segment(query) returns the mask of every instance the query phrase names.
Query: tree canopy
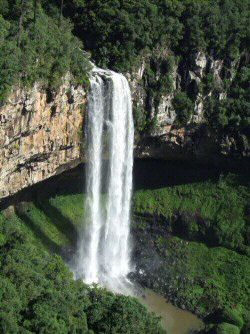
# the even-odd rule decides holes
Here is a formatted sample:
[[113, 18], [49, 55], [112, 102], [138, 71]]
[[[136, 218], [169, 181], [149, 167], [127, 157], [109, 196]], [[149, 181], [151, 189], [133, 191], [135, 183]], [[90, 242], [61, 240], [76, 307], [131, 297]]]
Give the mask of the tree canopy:
[[73, 276], [59, 255], [51, 255], [42, 247], [38, 244], [30, 234], [22, 221], [14, 217], [10, 220], [6, 220], [0, 213], [0, 333], [7, 333], [73, 333], [92, 334], [96, 333], [145, 334], [143, 333], [156, 334], [165, 333], [159, 325], [159, 319], [153, 314], [149, 314], [144, 306], [139, 303], [135, 298], [118, 295], [96, 287], [90, 288], [82, 282], [73, 280]]
[[45, 10], [46, 5], [43, 1], [23, 0], [3, 0], [0, 5], [0, 101], [4, 100], [14, 85], [29, 87], [36, 81], [41, 80], [46, 87], [57, 88], [60, 84], [63, 76], [68, 72], [72, 74], [76, 83], [86, 83], [86, 73], [89, 67], [89, 63], [83, 52], [83, 44], [72, 33], [72, 25], [69, 20], [61, 17], [59, 11], [55, 10], [48, 15]]

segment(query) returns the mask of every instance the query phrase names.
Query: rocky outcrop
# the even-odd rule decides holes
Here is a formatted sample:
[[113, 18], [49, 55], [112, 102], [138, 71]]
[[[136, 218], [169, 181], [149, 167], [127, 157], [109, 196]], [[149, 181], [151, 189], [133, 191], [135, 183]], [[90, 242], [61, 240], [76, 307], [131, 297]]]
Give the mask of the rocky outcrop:
[[[247, 142], [242, 136], [238, 138], [216, 133], [215, 131], [207, 126], [207, 121], [204, 116], [205, 102], [212, 94], [211, 89], [206, 82], [208, 78], [212, 81], [218, 92], [217, 100], [226, 99], [226, 93], [223, 89], [223, 80], [232, 81], [239, 65], [239, 60], [225, 64], [225, 61], [217, 59], [200, 52], [189, 55], [188, 59], [179, 60], [175, 59], [172, 68], [168, 69], [168, 73], [162, 74], [162, 64], [166, 64], [172, 56], [169, 50], [154, 50], [156, 51], [142, 57], [141, 65], [128, 76], [131, 84], [134, 102], [135, 120], [139, 124], [137, 137], [136, 156], [140, 158], [183, 159], [196, 159], [200, 161], [207, 161], [220, 163], [225, 160], [233, 160], [250, 156], [249, 148]], [[174, 97], [177, 91], [185, 92], [193, 101], [193, 108], [188, 122], [183, 126], [179, 126], [177, 117], [179, 110], [174, 107]], [[152, 77], [152, 70], [154, 74], [155, 82], [149, 82], [149, 72]], [[169, 75], [169, 81], [163, 81]], [[156, 91], [160, 91], [158, 97]]]
[[135, 156], [138, 158], [146, 159], [150, 158], [168, 160], [179, 160], [185, 162], [194, 160], [198, 162], [213, 164], [215, 165], [219, 163], [223, 162], [223, 157], [220, 152], [220, 145], [215, 137], [205, 126], [201, 126], [181, 128], [171, 128], [170, 124], [169, 126], [165, 126], [165, 133], [160, 136], [153, 136], [155, 137], [148, 136], [141, 139], [138, 142], [135, 149]]
[[86, 95], [85, 90], [81, 87], [76, 88], [71, 85], [69, 76], [67, 76], [59, 90], [54, 96], [37, 84], [30, 90], [14, 89], [7, 102], [0, 109], [0, 199], [10, 196], [25, 188], [59, 173], [78, 164], [81, 159], [82, 133]]
[[[155, 103], [155, 96], [148, 95], [148, 83], [145, 79], [147, 67], [154, 58], [159, 58], [155, 75], [156, 81], [160, 82], [161, 72], [160, 63], [167, 60], [173, 55], [166, 50], [159, 52], [153, 53], [144, 57], [138, 70], [135, 70], [132, 75], [128, 75], [132, 88], [135, 107], [145, 110], [147, 108], [151, 119], [155, 118], [155, 126], [151, 131], [150, 135], [155, 136], [159, 136], [169, 131], [169, 126], [175, 122], [178, 111], [174, 109], [173, 103], [174, 93], [178, 90], [188, 91], [194, 96], [195, 104], [190, 122], [199, 124], [204, 122], [204, 101], [212, 92], [201, 92], [200, 86], [207, 73], [210, 73], [218, 86], [222, 85], [222, 69], [225, 72], [224, 64], [222, 60], [216, 60], [209, 56], [201, 52], [190, 55], [189, 59], [179, 63], [175, 63], [168, 74], [171, 78], [172, 84], [171, 90], [167, 86], [163, 87], [162, 92], [158, 98], [158, 103]], [[224, 76], [231, 78], [234, 72], [228, 70], [227, 74], [223, 73]], [[233, 63], [230, 68], [235, 68], [237, 64]], [[221, 97], [225, 97], [222, 92]]]

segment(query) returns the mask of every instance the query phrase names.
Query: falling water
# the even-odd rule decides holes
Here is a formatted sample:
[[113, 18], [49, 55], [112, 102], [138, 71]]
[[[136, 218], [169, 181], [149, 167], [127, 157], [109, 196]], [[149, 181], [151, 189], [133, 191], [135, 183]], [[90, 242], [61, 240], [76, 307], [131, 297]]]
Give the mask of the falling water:
[[[134, 131], [130, 88], [126, 79], [123, 75], [110, 71], [94, 69], [91, 78], [91, 88], [88, 103], [88, 124], [87, 128], [88, 154], [86, 197], [84, 228], [80, 237], [79, 247], [78, 274], [88, 283], [99, 283], [115, 289], [119, 282], [124, 279], [130, 270], [130, 248], [129, 241], [130, 219], [130, 204], [132, 188], [133, 150]], [[102, 158], [107, 154], [107, 162], [104, 169]], [[107, 180], [103, 180], [106, 174]], [[101, 195], [102, 189], [105, 194]]]

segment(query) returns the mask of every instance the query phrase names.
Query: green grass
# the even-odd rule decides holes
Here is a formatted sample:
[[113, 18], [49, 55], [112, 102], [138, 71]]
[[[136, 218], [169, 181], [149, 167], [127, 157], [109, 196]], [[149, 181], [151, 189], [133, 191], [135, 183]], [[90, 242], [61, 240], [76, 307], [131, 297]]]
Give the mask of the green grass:
[[183, 225], [179, 229], [184, 230], [184, 224], [188, 225], [187, 236], [193, 238], [195, 230], [206, 239], [209, 234], [214, 236], [214, 244], [221, 245], [233, 249], [240, 249], [245, 251], [245, 247], [247, 242], [247, 234], [249, 222], [249, 216], [247, 216], [247, 208], [250, 197], [249, 188], [245, 185], [241, 185], [238, 178], [233, 175], [229, 175], [220, 179], [217, 183], [211, 181], [194, 183], [162, 188], [154, 190], [139, 190], [134, 194], [133, 209], [135, 216], [146, 215], [151, 215], [162, 216], [172, 223], [172, 227], [175, 231], [175, 214], [185, 214]]
[[38, 244], [49, 251], [55, 252], [60, 254], [65, 247], [74, 247], [76, 244], [77, 234], [77, 230], [83, 222], [83, 218], [84, 202], [82, 194], [69, 194], [48, 198], [49, 199], [43, 198], [33, 202], [25, 203], [18, 207], [17, 212], [11, 219], [19, 222], [31, 237], [33, 243]]

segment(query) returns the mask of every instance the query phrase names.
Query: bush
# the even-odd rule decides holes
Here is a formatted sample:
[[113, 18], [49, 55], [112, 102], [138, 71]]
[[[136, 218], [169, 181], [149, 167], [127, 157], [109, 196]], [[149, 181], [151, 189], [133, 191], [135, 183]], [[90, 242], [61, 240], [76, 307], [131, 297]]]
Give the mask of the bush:
[[221, 323], [223, 324], [219, 324], [216, 329], [216, 334], [240, 334], [240, 330], [237, 326], [227, 323]]
[[175, 110], [176, 114], [176, 122], [179, 126], [183, 126], [187, 125], [190, 121], [193, 113], [194, 107], [194, 105], [190, 98], [189, 98], [185, 92], [178, 91], [175, 95], [174, 99], [173, 100], [173, 106]]
[[244, 324], [244, 320], [242, 316], [242, 310], [239, 309], [239, 307], [237, 308], [225, 308], [222, 312], [222, 321], [225, 322], [232, 324], [240, 328], [240, 329], [242, 328]]

